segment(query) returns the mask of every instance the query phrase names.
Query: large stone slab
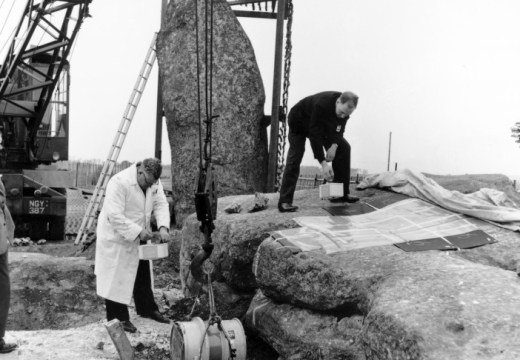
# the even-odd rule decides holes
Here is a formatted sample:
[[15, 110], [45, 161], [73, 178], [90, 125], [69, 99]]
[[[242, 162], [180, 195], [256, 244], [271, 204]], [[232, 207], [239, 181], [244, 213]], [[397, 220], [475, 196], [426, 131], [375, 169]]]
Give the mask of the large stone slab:
[[[160, 76], [162, 80], [162, 95], [172, 156], [172, 187], [177, 223], [182, 224], [184, 217], [194, 211], [193, 199], [199, 171], [199, 136], [197, 78], [197, 54], [195, 18], [195, 3], [199, 4], [199, 60], [202, 120], [206, 120], [206, 105], [211, 101], [213, 105], [213, 115], [217, 115], [212, 128], [212, 155], [215, 165], [219, 196], [251, 193], [255, 191], [264, 191], [268, 163], [267, 134], [263, 121], [265, 96], [262, 80], [251, 43], [226, 1], [218, 0], [213, 2], [214, 21], [213, 38], [213, 74], [211, 78], [205, 76], [205, 61], [204, 2], [195, 2], [191, 0], [170, 0], [157, 45]], [[207, 101], [204, 92], [206, 79], [213, 84], [213, 97]], [[202, 136], [207, 132], [203, 123]]]
[[[231, 196], [219, 199], [216, 227], [212, 237], [215, 247], [211, 259], [216, 266], [216, 278], [225, 282], [233, 288], [240, 291], [250, 291], [256, 288], [256, 280], [252, 271], [253, 260], [256, 250], [263, 240], [269, 237], [269, 232], [287, 228], [293, 228], [299, 226], [292, 220], [294, 216], [326, 216], [331, 215], [322, 208], [331, 206], [330, 202], [323, 200], [319, 200], [318, 189], [297, 191], [295, 195], [295, 204], [301, 206], [297, 213], [279, 213], [276, 207], [278, 200], [278, 194], [267, 194], [269, 201], [267, 209], [259, 212], [251, 213], [247, 211], [253, 207], [254, 195]], [[480, 228], [498, 240], [495, 244], [475, 249], [458, 251], [456, 255], [484, 264], [495, 266], [508, 270], [515, 271], [520, 263], [520, 234], [500, 228], [486, 222], [476, 219], [468, 218]], [[199, 228], [200, 225], [194, 214], [187, 218], [182, 233], [179, 266], [184, 289], [189, 293], [189, 288], [192, 281], [189, 272], [189, 267], [192, 256], [198, 252], [204, 240]], [[363, 202], [376, 202], [382, 206], [391, 204], [402, 199], [400, 195], [387, 191], [376, 189], [367, 189], [363, 191], [357, 191], [351, 188], [351, 192], [361, 196]], [[223, 209], [232, 204], [240, 204], [242, 208], [241, 212], [237, 214], [227, 214]], [[362, 209], [358, 207], [350, 205], [353, 215], [359, 214]]]
[[[277, 210], [278, 194], [266, 194], [269, 200], [267, 209], [252, 213], [247, 212], [253, 207], [254, 195], [230, 196], [219, 200], [217, 218], [215, 222], [215, 229], [212, 235], [212, 240], [215, 246], [210, 259], [216, 266], [215, 279], [225, 282], [234, 289], [241, 291], [250, 291], [256, 288], [256, 281], [251, 268], [256, 250], [262, 241], [269, 236], [269, 232], [279, 229], [297, 227], [296, 223], [292, 219], [295, 213], [281, 213]], [[204, 240], [197, 217], [193, 214], [186, 219], [182, 232], [182, 243], [180, 253], [180, 271], [183, 287], [189, 295], [190, 289], [194, 284], [189, 271], [192, 256], [199, 251]], [[320, 207], [330, 205], [328, 201], [320, 201], [317, 188], [313, 190], [297, 191], [295, 195], [295, 202], [302, 207], [297, 214], [301, 216], [308, 215], [327, 215], [328, 213]], [[239, 204], [243, 210], [239, 213], [235, 214], [227, 214], [223, 209], [232, 204]]]
[[[520, 257], [520, 235], [476, 219], [467, 218], [499, 241], [479, 248], [454, 252], [429, 252], [408, 254], [392, 246], [377, 247], [329, 256], [316, 253], [294, 253], [290, 249], [270, 248], [269, 241], [261, 242], [270, 231], [297, 226], [292, 216], [330, 215], [321, 207], [332, 205], [328, 202], [318, 200], [317, 190], [296, 192], [295, 204], [301, 206], [296, 214], [280, 214], [276, 209], [277, 195], [270, 193], [268, 210], [250, 214], [246, 211], [252, 204], [254, 195], [230, 197], [219, 200], [219, 210], [213, 239], [216, 245], [212, 258], [220, 279], [236, 289], [250, 289], [260, 286], [271, 299], [270, 306], [260, 307], [255, 299], [249, 309], [257, 308], [256, 329], [265, 340], [279, 352], [282, 358], [317, 359], [313, 349], [327, 351], [331, 359], [348, 359], [355, 351], [335, 356], [334, 347], [314, 340], [306, 334], [306, 324], [323, 325], [319, 330], [341, 338], [341, 332], [336, 332], [338, 324], [353, 324], [360, 316], [364, 319], [357, 344], [362, 345], [362, 352], [374, 359], [513, 359], [518, 357], [518, 297], [519, 293], [516, 271]], [[180, 272], [189, 276], [189, 260], [192, 253], [198, 250], [203, 242], [196, 219], [193, 215], [188, 220], [183, 231]], [[368, 189], [357, 193], [365, 201], [374, 201], [388, 205], [403, 198], [393, 193], [376, 189]], [[252, 271], [253, 255], [260, 244], [259, 254], [269, 253], [258, 265], [264, 273], [255, 279]], [[225, 214], [222, 209], [233, 203], [240, 203], [243, 209], [240, 214]], [[502, 189], [511, 185], [506, 183], [495, 186], [484, 182], [483, 186]], [[464, 192], [463, 178], [451, 183]], [[360, 209], [350, 205], [353, 215]], [[183, 284], [189, 289], [189, 281]]]
[[290, 303], [303, 308], [313, 309], [320, 312], [360, 313], [365, 316], [362, 339], [367, 351], [376, 359], [512, 359], [520, 357], [520, 344], [514, 339], [520, 339], [520, 283], [515, 272], [509, 271], [472, 262], [446, 252], [435, 251], [406, 253], [393, 246], [385, 246], [361, 249], [329, 256], [318, 252], [304, 252], [294, 253], [273, 239], [263, 241], [258, 250], [255, 269], [257, 283], [264, 294], [276, 301]]
[[306, 309], [302, 309], [288, 304], [276, 303], [268, 298], [258, 291], [251, 303], [246, 315], [246, 324], [248, 328], [258, 331], [263, 339], [273, 347], [283, 359], [320, 359], [365, 360], [364, 352], [361, 337], [363, 316], [357, 315], [339, 318], [335, 315], [321, 314]]

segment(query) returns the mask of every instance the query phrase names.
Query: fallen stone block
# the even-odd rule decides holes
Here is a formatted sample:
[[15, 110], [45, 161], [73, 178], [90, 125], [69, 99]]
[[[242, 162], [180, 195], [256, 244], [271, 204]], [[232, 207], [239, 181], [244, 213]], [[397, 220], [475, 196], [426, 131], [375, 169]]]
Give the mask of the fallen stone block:
[[[255, 195], [238, 195], [219, 199], [215, 229], [212, 234], [212, 240], [214, 247], [210, 260], [215, 266], [213, 279], [225, 282], [231, 287], [240, 291], [253, 291], [256, 287], [256, 282], [252, 270], [252, 265], [256, 249], [265, 238], [269, 236], [269, 232], [280, 229], [296, 227], [298, 225], [292, 220], [293, 214], [279, 212], [276, 207], [269, 207], [260, 212], [229, 214], [224, 211], [230, 204], [240, 204], [242, 208], [247, 209], [252, 207], [255, 201]], [[182, 243], [180, 253], [180, 273], [183, 286], [187, 296], [193, 295], [189, 288], [197, 287], [190, 273], [191, 259], [199, 252], [204, 241], [204, 237], [200, 230], [200, 224], [194, 213], [186, 219], [182, 231]], [[328, 205], [327, 201], [320, 201], [318, 197], [318, 188], [310, 191], [296, 191], [295, 200], [303, 207], [299, 215], [325, 215], [329, 214], [320, 206]], [[278, 194], [264, 194], [270, 204], [278, 203]]]
[[340, 318], [332, 314], [322, 314], [305, 309], [299, 308], [289, 304], [277, 303], [264, 296], [261, 291], [258, 291], [251, 303], [246, 315], [246, 326], [255, 331], [280, 354], [281, 358], [286, 359], [312, 360], [317, 359], [340, 360], [365, 360], [364, 350], [361, 341], [363, 315], [354, 314]]
[[268, 239], [259, 247], [254, 267], [257, 283], [264, 293], [275, 301], [284, 302], [319, 312], [350, 313], [360, 313], [365, 317], [361, 336], [368, 358], [385, 359], [451, 359], [455, 360], [498, 359], [511, 359], [520, 358], [520, 344], [515, 340], [520, 338], [520, 284], [515, 273], [465, 260], [448, 252], [433, 251], [406, 253], [392, 246], [382, 246], [329, 255], [317, 252], [296, 252], [281, 245], [275, 239]]

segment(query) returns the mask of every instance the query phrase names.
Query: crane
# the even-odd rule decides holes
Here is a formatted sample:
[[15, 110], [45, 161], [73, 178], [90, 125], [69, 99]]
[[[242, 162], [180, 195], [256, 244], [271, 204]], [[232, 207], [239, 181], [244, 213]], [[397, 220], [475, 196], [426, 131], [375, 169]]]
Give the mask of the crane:
[[15, 221], [18, 231], [28, 231], [31, 238], [64, 239], [66, 209], [65, 180], [55, 171], [37, 169], [40, 165], [68, 159], [68, 148], [69, 64], [67, 60], [84, 19], [89, 16], [89, 5], [92, 0], [28, 0], [23, 11], [22, 18], [11, 35], [9, 46], [4, 59], [0, 66], [0, 172], [6, 188], [6, 201]]

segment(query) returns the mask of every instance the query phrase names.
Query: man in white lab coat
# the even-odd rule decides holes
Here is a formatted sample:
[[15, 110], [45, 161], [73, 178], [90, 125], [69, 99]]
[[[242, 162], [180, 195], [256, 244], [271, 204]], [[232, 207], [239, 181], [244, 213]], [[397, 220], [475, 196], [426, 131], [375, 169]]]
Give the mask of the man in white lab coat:
[[152, 239], [150, 220], [153, 212], [159, 230], [161, 241], [167, 241], [169, 237], [170, 218], [168, 204], [162, 185], [159, 179], [162, 171], [160, 160], [150, 158], [135, 164], [113, 176], [109, 181], [107, 186], [102, 210], [98, 218], [96, 247], [95, 272], [97, 279], [97, 294], [105, 299], [107, 321], [117, 318], [121, 322], [125, 331], [136, 332], [136, 328], [130, 321], [127, 305], [130, 304], [133, 294], [137, 314], [143, 317], [148, 317], [160, 322], [169, 322], [159, 311], [154, 299], [151, 284], [149, 261], [138, 260], [138, 245]]

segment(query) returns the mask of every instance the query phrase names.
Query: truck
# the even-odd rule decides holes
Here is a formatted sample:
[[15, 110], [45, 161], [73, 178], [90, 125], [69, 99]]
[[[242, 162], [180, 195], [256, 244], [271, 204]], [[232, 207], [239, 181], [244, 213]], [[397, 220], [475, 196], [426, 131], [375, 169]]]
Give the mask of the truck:
[[15, 236], [28, 236], [32, 239], [64, 240], [65, 233], [67, 201], [66, 192], [69, 177], [65, 171], [52, 169], [51, 164], [68, 159], [69, 127], [69, 102], [70, 68], [68, 58], [81, 25], [88, 14], [90, 0], [28, 0], [19, 23], [14, 31], [3, 61], [0, 65], [0, 175], [6, 189], [6, 202], [16, 226]]

